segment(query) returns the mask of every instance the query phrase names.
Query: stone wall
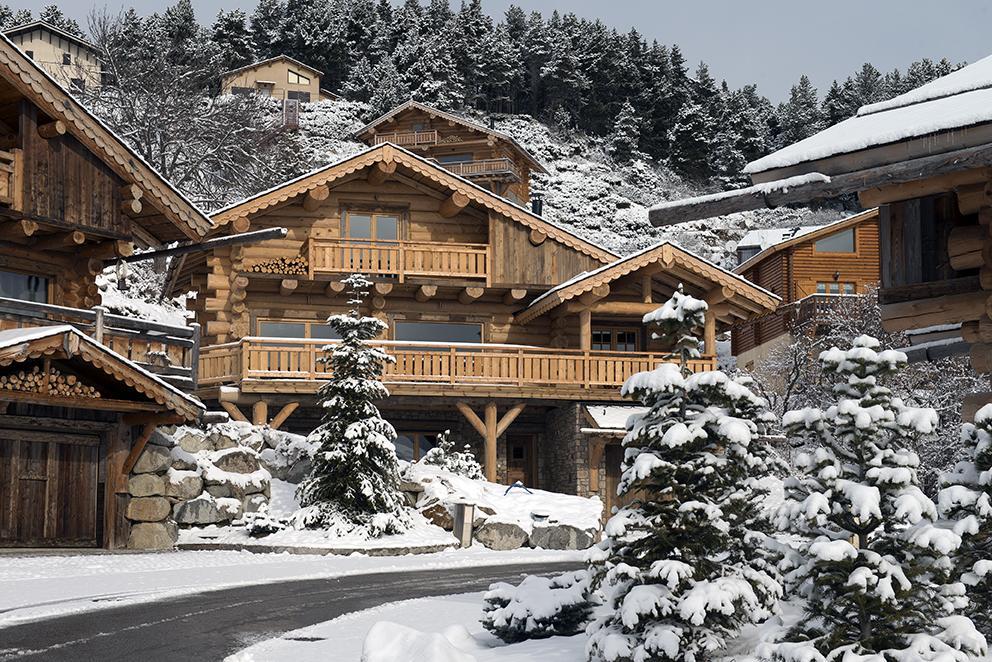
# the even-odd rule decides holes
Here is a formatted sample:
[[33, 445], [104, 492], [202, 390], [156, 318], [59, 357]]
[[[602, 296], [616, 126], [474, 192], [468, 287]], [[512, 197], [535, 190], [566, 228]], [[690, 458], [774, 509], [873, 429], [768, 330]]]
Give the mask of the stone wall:
[[125, 513], [130, 529], [127, 545], [129, 549], [152, 550], [173, 548], [178, 537], [178, 528], [172, 516], [172, 504], [168, 497], [168, 483], [167, 474], [171, 465], [170, 445], [172, 440], [160, 432], [156, 431], [137, 460], [128, 479], [127, 487], [129, 496]]
[[579, 429], [584, 418], [581, 409], [582, 404], [570, 403], [549, 411], [547, 416], [546, 427], [538, 446], [539, 467], [542, 489], [569, 494], [585, 495], [588, 490], [587, 451]]

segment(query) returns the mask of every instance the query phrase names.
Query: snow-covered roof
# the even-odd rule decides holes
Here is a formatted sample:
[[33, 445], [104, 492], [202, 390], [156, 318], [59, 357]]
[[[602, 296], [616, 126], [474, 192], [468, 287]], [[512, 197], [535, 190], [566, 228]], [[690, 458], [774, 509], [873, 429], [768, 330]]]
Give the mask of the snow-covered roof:
[[3, 34], [7, 36], [18, 35], [38, 30], [45, 30], [54, 34], [63, 39], [71, 41], [87, 48], [99, 54], [103, 52], [101, 48], [84, 38], [70, 33], [44, 20], [35, 20], [30, 22], [14, 26], [3, 31]]
[[539, 161], [511, 136], [505, 133], [470, 120], [464, 117], [438, 109], [415, 100], [410, 99], [373, 120], [364, 126], [355, 131], [353, 135], [358, 137], [387, 120], [407, 110], [413, 109], [422, 111], [462, 125], [474, 130], [505, 140], [514, 146], [528, 161], [534, 170], [543, 173], [547, 173], [545, 166]]
[[[46, 338], [57, 336], [75, 337], [81, 346], [85, 346], [109, 359], [114, 363], [149, 380], [157, 390], [168, 392], [171, 397], [185, 402], [184, 414], [194, 411], [198, 414], [206, 408], [196, 397], [186, 393], [106, 346], [89, 337], [71, 325], [55, 325], [50, 326], [15, 329], [0, 331], [0, 350], [8, 350]], [[129, 379], [129, 386], [151, 398], [157, 400], [152, 394], [146, 392], [136, 383], [132, 385]], [[26, 356], [17, 360], [25, 360]]]
[[752, 230], [745, 234], [737, 244], [737, 248], [752, 248], [757, 247], [763, 250], [781, 242], [794, 238], [799, 237], [822, 228], [822, 224], [815, 226], [808, 226], [784, 228], [775, 228]]
[[622, 430], [626, 429], [626, 424], [629, 417], [633, 415], [641, 415], [648, 411], [648, 407], [625, 405], [607, 405], [603, 406], [595, 405], [587, 405], [585, 408], [588, 415], [594, 424], [596, 428], [607, 430]]
[[975, 63], [892, 99], [860, 108], [857, 115], [807, 138], [750, 163], [745, 167], [744, 172], [751, 174], [786, 167], [943, 131], [958, 129], [992, 121], [992, 55]]
[[283, 60], [291, 63], [298, 67], [302, 68], [319, 76], [323, 76], [323, 72], [311, 66], [284, 54], [280, 54], [263, 60], [251, 63], [247, 65], [230, 70], [222, 73], [221, 76], [225, 77], [256, 68], [276, 61]]

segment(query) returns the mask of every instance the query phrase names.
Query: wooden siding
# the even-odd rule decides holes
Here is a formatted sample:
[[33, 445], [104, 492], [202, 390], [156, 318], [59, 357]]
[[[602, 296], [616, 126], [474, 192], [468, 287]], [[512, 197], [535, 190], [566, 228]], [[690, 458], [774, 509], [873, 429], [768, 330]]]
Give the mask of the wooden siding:
[[575, 251], [564, 249], [561, 245], [549, 240], [535, 246], [530, 240], [531, 230], [517, 223], [494, 216], [491, 223], [492, 269], [492, 282], [552, 286], [563, 282], [580, 273], [600, 268], [603, 264], [592, 257]]

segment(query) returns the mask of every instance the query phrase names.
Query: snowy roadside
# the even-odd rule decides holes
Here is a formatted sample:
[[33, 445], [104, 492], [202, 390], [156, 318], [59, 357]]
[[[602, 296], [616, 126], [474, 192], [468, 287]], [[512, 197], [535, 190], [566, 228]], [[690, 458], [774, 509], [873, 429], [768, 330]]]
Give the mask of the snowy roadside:
[[43, 556], [0, 556], [0, 627], [79, 612], [104, 609], [231, 587], [294, 580], [389, 572], [531, 563], [581, 561], [585, 553], [523, 549], [499, 553], [475, 545], [467, 550], [453, 550], [432, 554], [395, 557], [339, 556], [305, 556], [286, 554], [257, 554], [233, 551], [192, 551], [168, 553]]

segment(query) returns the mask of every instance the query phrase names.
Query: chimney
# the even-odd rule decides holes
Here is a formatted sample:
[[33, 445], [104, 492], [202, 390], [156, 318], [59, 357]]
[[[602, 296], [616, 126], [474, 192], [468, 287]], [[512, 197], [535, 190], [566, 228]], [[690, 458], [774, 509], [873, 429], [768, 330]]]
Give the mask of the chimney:
[[543, 211], [543, 195], [536, 193], [531, 196], [531, 209], [532, 213], [536, 215], [541, 216]]

